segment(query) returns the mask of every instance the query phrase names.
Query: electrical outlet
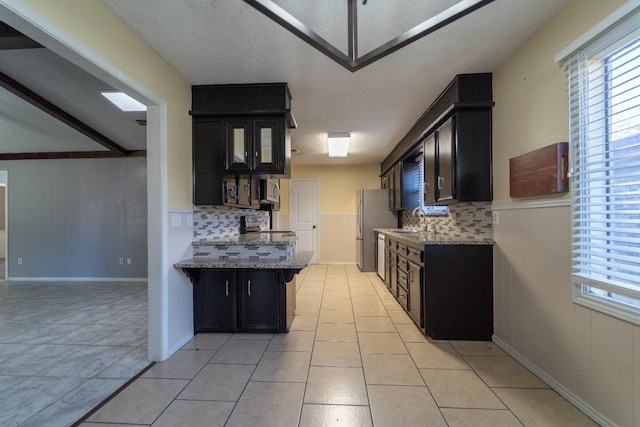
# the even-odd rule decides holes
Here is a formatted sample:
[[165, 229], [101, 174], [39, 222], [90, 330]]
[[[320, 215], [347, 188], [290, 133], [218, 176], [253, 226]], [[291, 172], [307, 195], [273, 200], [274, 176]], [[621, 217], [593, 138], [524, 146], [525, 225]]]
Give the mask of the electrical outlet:
[[131, 265], [131, 258], [127, 258], [127, 265]]
[[493, 212], [493, 224], [499, 224], [499, 212]]
[[17, 264], [20, 265], [22, 265], [22, 258], [18, 258], [17, 260]]
[[119, 259], [119, 264], [122, 265], [124, 264], [124, 259], [122, 258]]

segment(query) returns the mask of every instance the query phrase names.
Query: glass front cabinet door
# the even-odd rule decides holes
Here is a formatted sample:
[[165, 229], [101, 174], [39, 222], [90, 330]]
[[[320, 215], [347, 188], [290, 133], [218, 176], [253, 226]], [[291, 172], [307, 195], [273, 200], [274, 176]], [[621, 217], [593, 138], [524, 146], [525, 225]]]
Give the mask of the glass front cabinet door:
[[252, 169], [258, 171], [275, 171], [279, 169], [281, 156], [279, 151], [280, 129], [280, 122], [276, 120], [256, 120], [253, 124], [254, 135], [253, 142], [253, 147], [254, 153]]
[[230, 172], [236, 171], [239, 172], [245, 172], [251, 170], [251, 159], [250, 155], [251, 151], [251, 122], [247, 120], [227, 121], [227, 149], [226, 170]]
[[226, 172], [242, 172], [259, 171], [275, 173], [280, 169], [282, 156], [279, 150], [280, 145], [282, 121], [276, 120], [229, 120], [227, 124], [227, 155]]

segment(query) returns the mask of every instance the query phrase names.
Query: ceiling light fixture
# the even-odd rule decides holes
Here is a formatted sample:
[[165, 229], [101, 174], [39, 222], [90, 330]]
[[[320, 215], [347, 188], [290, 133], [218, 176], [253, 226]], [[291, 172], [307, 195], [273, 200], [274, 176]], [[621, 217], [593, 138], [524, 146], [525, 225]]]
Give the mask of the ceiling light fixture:
[[147, 107], [143, 104], [126, 94], [122, 92], [110, 91], [102, 91], [101, 94], [103, 96], [122, 111], [125, 112], [135, 112], [146, 111]]
[[[495, 0], [463, 0], [410, 29], [404, 33], [362, 56], [358, 55], [357, 8], [357, 0], [347, 0], [348, 4], [348, 55], [343, 52], [271, 0], [243, 0], [247, 3], [327, 56], [348, 70], [354, 72], [431, 33], [494, 1]], [[363, 0], [363, 7], [368, 1]]]
[[327, 139], [328, 143], [328, 147], [329, 157], [347, 157], [348, 150], [350, 141], [350, 133], [329, 133]]

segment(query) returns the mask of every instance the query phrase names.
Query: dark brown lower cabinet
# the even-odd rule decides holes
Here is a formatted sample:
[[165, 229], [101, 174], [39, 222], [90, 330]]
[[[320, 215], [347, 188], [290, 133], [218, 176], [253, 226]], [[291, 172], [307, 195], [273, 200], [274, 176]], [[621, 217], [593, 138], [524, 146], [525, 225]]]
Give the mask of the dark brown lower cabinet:
[[434, 339], [490, 341], [493, 333], [493, 284], [492, 261], [493, 247], [489, 245], [426, 245], [425, 251], [424, 294], [424, 324], [426, 333]]
[[237, 305], [238, 297], [236, 272], [232, 270], [203, 270], [198, 283], [194, 284], [194, 326], [195, 332], [206, 331], [211, 331], [234, 330], [237, 328]]
[[239, 308], [239, 330], [244, 331], [273, 331], [278, 329], [279, 319], [280, 289], [276, 272], [265, 270], [259, 270], [257, 271], [249, 271], [239, 272], [240, 279]]
[[443, 244], [422, 245], [409, 239], [398, 238], [386, 235], [385, 259], [389, 290], [413, 320], [426, 334], [435, 339], [450, 340], [469, 340], [490, 341], [493, 333], [493, 276], [492, 269], [493, 245]]
[[183, 269], [193, 283], [194, 333], [203, 332], [288, 332], [295, 314], [295, 275], [300, 270], [218, 269]]

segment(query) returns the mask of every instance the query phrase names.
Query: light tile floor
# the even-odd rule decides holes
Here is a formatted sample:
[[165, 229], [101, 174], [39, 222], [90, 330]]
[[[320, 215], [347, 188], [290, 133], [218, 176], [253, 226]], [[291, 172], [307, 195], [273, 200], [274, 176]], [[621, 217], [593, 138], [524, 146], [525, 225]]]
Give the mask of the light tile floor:
[[156, 364], [111, 400], [94, 412], [82, 425], [88, 427], [120, 425], [135, 426], [350, 426], [539, 426], [591, 426], [596, 424], [491, 342], [433, 341], [421, 334], [374, 273], [360, 273], [355, 266], [313, 265], [298, 275], [297, 315], [289, 334], [199, 334], [165, 362]]
[[147, 361], [147, 284], [142, 282], [63, 282], [5, 281], [0, 283], [0, 426], [47, 426], [58, 427], [71, 425], [149, 365]]

